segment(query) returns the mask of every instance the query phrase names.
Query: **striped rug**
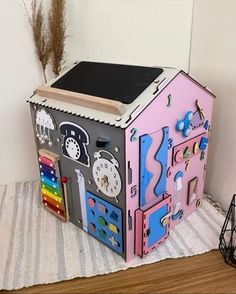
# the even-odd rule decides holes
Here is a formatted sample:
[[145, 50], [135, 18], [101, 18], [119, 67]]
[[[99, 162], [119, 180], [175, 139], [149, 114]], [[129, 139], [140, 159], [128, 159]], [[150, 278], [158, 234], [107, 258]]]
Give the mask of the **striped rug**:
[[182, 222], [171, 231], [169, 239], [155, 251], [143, 259], [137, 257], [127, 265], [122, 258], [70, 223], [62, 222], [42, 208], [39, 195], [39, 183], [35, 181], [0, 186], [0, 289], [17, 289], [33, 285], [51, 283], [78, 277], [88, 277], [105, 274], [162, 260], [168, 258], [176, 258], [204, 253], [218, 247], [218, 237], [225, 217], [217, 211], [208, 201], [204, 200], [201, 208], [187, 219]]

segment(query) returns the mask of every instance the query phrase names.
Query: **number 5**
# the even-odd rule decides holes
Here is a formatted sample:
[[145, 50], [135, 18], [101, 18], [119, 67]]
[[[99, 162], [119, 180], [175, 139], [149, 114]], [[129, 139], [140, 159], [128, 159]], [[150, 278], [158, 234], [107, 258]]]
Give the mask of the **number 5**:
[[132, 198], [136, 196], [137, 192], [137, 185], [136, 185], [132, 187], [131, 188], [131, 196]]

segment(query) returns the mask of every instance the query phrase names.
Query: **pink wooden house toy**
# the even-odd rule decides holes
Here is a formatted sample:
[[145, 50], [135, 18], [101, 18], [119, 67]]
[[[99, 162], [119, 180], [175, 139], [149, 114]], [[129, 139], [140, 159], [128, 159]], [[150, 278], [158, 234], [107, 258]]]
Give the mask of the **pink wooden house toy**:
[[206, 164], [208, 145], [211, 132], [211, 120], [214, 95], [185, 72], [173, 68], [147, 67], [89, 62], [79, 62], [48, 84], [38, 88], [33, 96], [29, 99], [35, 135], [41, 183], [42, 202], [46, 209], [63, 220], [71, 222], [129, 261], [136, 256], [143, 257], [156, 248], [167, 239], [170, 231], [173, 227], [197, 209], [201, 204], [206, 173]]

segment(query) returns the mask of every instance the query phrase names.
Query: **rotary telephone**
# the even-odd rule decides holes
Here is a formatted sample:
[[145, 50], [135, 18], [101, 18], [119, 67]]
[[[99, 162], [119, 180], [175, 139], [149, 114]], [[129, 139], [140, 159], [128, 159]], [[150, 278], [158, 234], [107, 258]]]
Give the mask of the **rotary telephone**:
[[63, 142], [62, 146], [63, 154], [66, 157], [70, 159], [78, 162], [84, 165], [89, 167], [90, 165], [90, 159], [88, 154], [86, 145], [90, 144], [89, 143], [89, 139], [88, 135], [85, 130], [81, 127], [73, 123], [69, 122], [64, 122], [60, 124], [60, 133], [63, 137]]

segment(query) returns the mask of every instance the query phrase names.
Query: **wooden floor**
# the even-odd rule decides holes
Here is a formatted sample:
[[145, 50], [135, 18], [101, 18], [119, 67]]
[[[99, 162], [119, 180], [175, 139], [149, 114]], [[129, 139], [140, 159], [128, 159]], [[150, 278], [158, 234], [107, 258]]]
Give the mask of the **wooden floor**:
[[215, 250], [202, 255], [179, 259], [172, 259], [153, 264], [117, 272], [117, 273], [89, 278], [79, 278], [64, 282], [53, 284], [36, 286], [20, 290], [13, 292], [20, 293], [108, 293], [236, 293], [236, 268], [226, 265], [219, 251]]

